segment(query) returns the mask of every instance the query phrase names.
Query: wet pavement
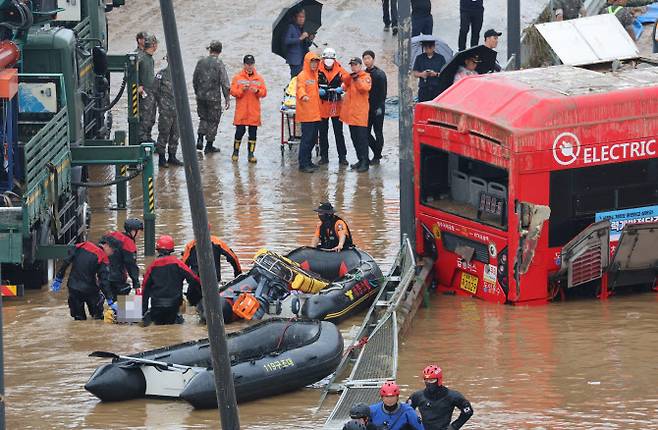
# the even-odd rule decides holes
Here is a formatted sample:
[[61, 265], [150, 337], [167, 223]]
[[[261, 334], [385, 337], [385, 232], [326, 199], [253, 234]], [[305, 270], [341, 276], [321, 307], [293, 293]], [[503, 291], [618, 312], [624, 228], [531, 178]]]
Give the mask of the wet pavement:
[[[419, 312], [413, 331], [401, 347], [399, 374], [406, 395], [419, 385], [418, 373], [427, 363], [438, 362], [445, 368], [446, 384], [463, 392], [473, 403], [476, 415], [466, 428], [495, 429], [658, 429], [658, 378], [655, 370], [657, 295], [645, 295], [602, 302], [583, 301], [532, 308], [513, 308], [453, 297], [433, 297], [430, 307]], [[289, 71], [283, 60], [269, 53], [271, 24], [286, 1], [246, 2], [175, 0], [188, 80], [209, 39], [224, 41], [224, 60], [231, 75], [239, 70], [242, 56], [252, 52], [270, 90], [263, 104], [263, 127], [259, 128], [258, 165], [249, 165], [244, 152], [238, 164], [230, 162], [232, 108], [223, 117], [218, 140], [223, 152], [200, 159], [204, 194], [213, 231], [229, 243], [247, 267], [254, 252], [263, 247], [282, 253], [309, 241], [317, 220], [312, 210], [321, 201], [330, 199], [350, 224], [356, 243], [370, 253], [387, 271], [397, 251], [399, 224], [397, 149], [397, 121], [388, 118], [385, 124], [386, 141], [383, 164], [360, 175], [338, 166], [334, 149], [330, 152], [331, 164], [312, 175], [302, 174], [296, 170], [296, 151], [280, 156], [278, 108]], [[101, 360], [86, 357], [94, 349], [130, 353], [205, 336], [205, 330], [191, 313], [183, 326], [143, 327], [72, 321], [68, 314], [65, 292], [54, 294], [44, 290], [7, 303], [4, 312], [8, 428], [169, 429], [217, 427], [217, 411], [195, 411], [183, 402], [143, 400], [103, 405], [81, 388]], [[380, 1], [326, 1], [323, 27], [316, 40], [322, 49], [325, 42], [336, 49], [342, 62], [366, 49], [374, 49], [379, 64], [389, 75], [389, 96], [397, 96], [396, 75], [392, 61], [396, 44], [391, 35], [381, 31]], [[308, 390], [240, 405], [243, 429], [317, 429], [329, 412], [328, 408], [313, 416], [320, 392]], [[156, 171], [157, 207], [157, 233], [174, 235], [179, 251], [192, 235], [184, 173], [180, 167]], [[140, 0], [111, 13], [111, 53], [132, 51], [135, 31], [146, 29], [162, 35], [158, 1]], [[141, 182], [129, 185], [129, 212], [110, 211], [116, 200], [112, 190], [92, 191], [92, 239], [122, 223], [126, 217], [141, 216], [142, 199]], [[435, 29], [453, 45], [457, 38], [455, 4], [435, 1]], [[484, 23], [497, 26], [503, 18], [499, 0], [492, 1]], [[94, 180], [111, 177], [110, 169], [95, 169]], [[340, 325], [347, 337], [360, 316]], [[115, 120], [120, 129], [125, 105], [115, 108]], [[354, 150], [348, 142], [348, 158], [354, 162]], [[155, 58], [164, 56], [164, 42]], [[224, 265], [225, 279], [230, 279], [230, 270]]]

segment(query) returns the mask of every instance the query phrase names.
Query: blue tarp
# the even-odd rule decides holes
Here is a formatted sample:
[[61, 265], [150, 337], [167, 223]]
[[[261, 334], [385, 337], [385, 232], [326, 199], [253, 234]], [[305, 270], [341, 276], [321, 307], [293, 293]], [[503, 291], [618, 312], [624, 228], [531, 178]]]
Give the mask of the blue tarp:
[[633, 24], [633, 28], [635, 40], [639, 39], [643, 31], [643, 25], [648, 24], [655, 23], [658, 19], [658, 3], [654, 3], [647, 7], [647, 12], [639, 16], [634, 20]]
[[647, 12], [640, 16], [636, 18], [636, 21], [639, 21], [640, 24], [644, 24], [655, 23], [658, 19], [658, 3], [654, 3], [647, 7]]

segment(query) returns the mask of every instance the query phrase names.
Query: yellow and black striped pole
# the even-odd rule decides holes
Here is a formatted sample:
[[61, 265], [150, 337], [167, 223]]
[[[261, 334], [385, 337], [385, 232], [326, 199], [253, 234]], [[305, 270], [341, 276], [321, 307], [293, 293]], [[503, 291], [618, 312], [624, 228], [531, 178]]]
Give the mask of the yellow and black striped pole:
[[151, 143], [142, 143], [141, 146], [142, 149], [141, 154], [143, 166], [142, 177], [142, 184], [144, 192], [143, 201], [144, 206], [143, 210], [144, 228], [144, 249], [145, 255], [155, 255], [155, 223], [156, 217], [155, 213], [156, 199], [154, 184], [154, 172], [153, 159], [154, 145]]

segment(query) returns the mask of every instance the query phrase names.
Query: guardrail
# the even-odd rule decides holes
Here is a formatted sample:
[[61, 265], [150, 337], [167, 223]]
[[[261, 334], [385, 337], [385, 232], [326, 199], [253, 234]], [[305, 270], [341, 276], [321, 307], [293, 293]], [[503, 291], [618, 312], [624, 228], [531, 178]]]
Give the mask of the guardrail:
[[[379, 388], [384, 381], [396, 379], [397, 373], [398, 349], [399, 338], [404, 335], [409, 326], [422, 297], [422, 292], [427, 283], [434, 262], [428, 260], [424, 262], [422, 271], [418, 273], [418, 268], [413, 248], [409, 240], [405, 238], [394, 263], [387, 276], [386, 281], [366, 316], [355, 338], [322, 396], [320, 403], [320, 407], [329, 391], [341, 392], [341, 396], [324, 425], [323, 429], [340, 429], [349, 417], [349, 411], [353, 404], [360, 402], [371, 404], [379, 400]], [[351, 365], [351, 370], [348, 377], [339, 384], [333, 383], [347, 372]]]

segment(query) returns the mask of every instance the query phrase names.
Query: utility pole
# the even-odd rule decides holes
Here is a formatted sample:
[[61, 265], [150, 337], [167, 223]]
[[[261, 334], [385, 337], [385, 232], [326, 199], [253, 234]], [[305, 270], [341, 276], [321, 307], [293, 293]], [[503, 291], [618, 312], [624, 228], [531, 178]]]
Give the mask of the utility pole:
[[[5, 422], [5, 396], [4, 373], [4, 356], [3, 333], [3, 305], [3, 298], [0, 293], [0, 430], [5, 430], [6, 427]], [[2, 279], [0, 274], [0, 280]]]
[[222, 430], [239, 430], [240, 425], [233, 378], [228, 351], [217, 279], [204, 197], [201, 191], [202, 184], [196, 152], [194, 134], [175, 15], [172, 0], [160, 0], [162, 18], [166, 42], [168, 59], [172, 80], [179, 127], [184, 165], [198, 260], [208, 332], [218, 405]]
[[508, 0], [507, 5], [507, 20], [508, 24], [507, 26], [508, 48], [508, 60], [514, 55], [514, 67], [517, 71], [521, 66], [521, 43], [520, 20], [520, 0]]
[[399, 94], [399, 163], [400, 209], [400, 233], [401, 241], [406, 235], [415, 245], [415, 214], [414, 191], [414, 159], [412, 122], [413, 124], [413, 92], [411, 82], [411, 4], [410, 0], [398, 0], [398, 42], [399, 64], [398, 76]]

